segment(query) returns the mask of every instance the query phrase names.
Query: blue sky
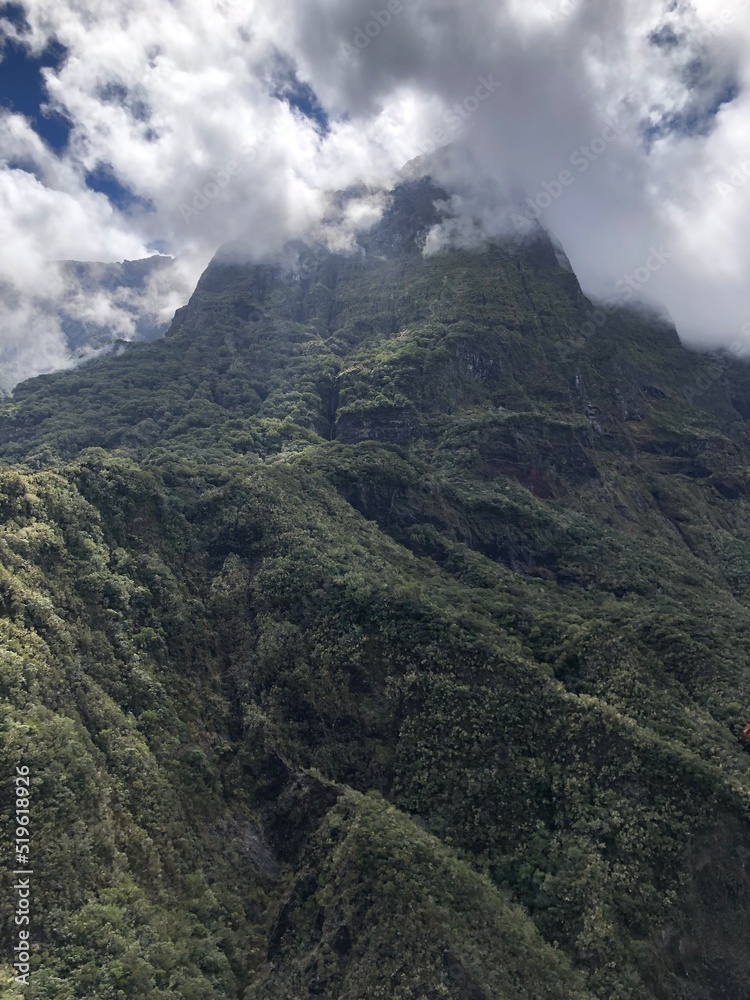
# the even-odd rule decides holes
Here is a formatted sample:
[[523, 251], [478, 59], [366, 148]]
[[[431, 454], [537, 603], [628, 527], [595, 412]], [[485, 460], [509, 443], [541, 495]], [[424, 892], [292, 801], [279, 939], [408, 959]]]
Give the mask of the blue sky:
[[[33, 123], [35, 131], [54, 149], [59, 151], [65, 147], [72, 126], [63, 116], [41, 109], [49, 100], [42, 72], [45, 67], [58, 68], [65, 59], [66, 49], [53, 40], [39, 57], [32, 56], [27, 47], [12, 40], [6, 39], [0, 63], [0, 105], [13, 111], [28, 116]], [[23, 8], [15, 4], [0, 5], [0, 17], [22, 30], [26, 24]]]
[[[52, 39], [40, 54], [35, 54], [21, 41], [5, 37], [0, 64], [0, 106], [26, 117], [34, 130], [55, 153], [61, 154], [65, 151], [73, 126], [67, 117], [51, 106], [43, 71], [47, 68], [60, 70], [69, 52], [58, 39]], [[299, 80], [292, 62], [279, 58], [273, 94], [313, 122], [322, 135], [329, 131], [329, 117], [309, 84]], [[86, 184], [89, 189], [104, 194], [113, 206], [122, 211], [136, 209], [149, 212], [152, 204], [122, 184], [109, 163], [98, 163], [95, 168], [86, 172]], [[23, 35], [29, 31], [24, 7], [16, 3], [0, 4], [0, 19], [7, 21]], [[151, 242], [155, 246], [166, 246], [159, 240]]]
[[[73, 126], [66, 116], [50, 106], [50, 99], [43, 72], [47, 68], [59, 70], [68, 54], [65, 46], [53, 38], [38, 56], [26, 45], [12, 38], [5, 38], [0, 65], [0, 106], [26, 117], [34, 130], [56, 154], [64, 153]], [[90, 189], [104, 194], [116, 208], [126, 209], [132, 206], [137, 199], [123, 187], [104, 165], [87, 173], [87, 184]], [[24, 10], [20, 5], [13, 3], [0, 6], [0, 17], [18, 28], [22, 34], [29, 29]]]

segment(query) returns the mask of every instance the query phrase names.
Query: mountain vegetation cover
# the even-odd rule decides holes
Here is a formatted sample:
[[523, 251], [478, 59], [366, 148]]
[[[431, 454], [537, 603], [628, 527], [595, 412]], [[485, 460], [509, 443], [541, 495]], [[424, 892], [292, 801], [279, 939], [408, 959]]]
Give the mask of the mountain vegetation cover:
[[[15, 768], [31, 769], [32, 974], [29, 988], [15, 985], [10, 947], [1, 957], [0, 990], [10, 1000], [255, 1000], [438, 1000], [745, 1000], [750, 976], [750, 758], [741, 732], [750, 719], [750, 372], [730, 356], [689, 353], [669, 322], [639, 310], [617, 309], [591, 334], [591, 305], [547, 236], [422, 253], [442, 192], [421, 178], [399, 185], [381, 222], [348, 254], [300, 243], [285, 264], [247, 264], [231, 246], [219, 252], [165, 338], [80, 368], [23, 383], [0, 409], [0, 720], [4, 830], [11, 831]], [[3, 941], [13, 939], [13, 899], [0, 899]], [[12, 884], [13, 858], [6, 849], [4, 885]]]

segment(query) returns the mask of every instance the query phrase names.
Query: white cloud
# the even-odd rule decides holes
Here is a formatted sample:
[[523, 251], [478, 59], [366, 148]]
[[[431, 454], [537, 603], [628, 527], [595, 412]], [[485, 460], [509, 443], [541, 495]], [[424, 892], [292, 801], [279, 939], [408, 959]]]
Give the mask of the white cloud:
[[[750, 4], [741, 0], [705, 0], [677, 5], [656, 0], [533, 0], [478, 0], [460, 5], [450, 0], [315, 0], [127, 0], [23, 0], [31, 30], [27, 43], [39, 53], [52, 37], [67, 47], [68, 57], [59, 70], [46, 71], [51, 102], [73, 125], [69, 147], [61, 157], [48, 150], [19, 115], [0, 116], [0, 277], [22, 296], [0, 331], [0, 366], [26, 337], [23, 357], [40, 359], [34, 370], [66, 360], [53, 322], [28, 322], [46, 260], [71, 258], [111, 260], [144, 256], [155, 242], [184, 257], [183, 278], [193, 283], [220, 243], [246, 235], [260, 254], [321, 223], [331, 211], [328, 193], [361, 181], [372, 191], [359, 220], [348, 217], [341, 239], [378, 207], [372, 198], [405, 162], [439, 142], [459, 138], [471, 152], [470, 167], [456, 182], [462, 239], [470, 238], [476, 216], [498, 231], [508, 215], [485, 181], [537, 198], [567, 169], [574, 181], [542, 211], [541, 221], [559, 236], [585, 288], [605, 294], [640, 265], [655, 245], [674, 254], [649, 284], [648, 293], [664, 301], [688, 341], [731, 343], [750, 315], [746, 276], [750, 262], [750, 187], [734, 171], [750, 158]], [[314, 89], [332, 119], [328, 135], [276, 95], [290, 66]], [[86, 172], [107, 169], [137, 200], [121, 211], [86, 186]], [[709, 135], [669, 133], [664, 124], [679, 119], [688, 126], [709, 113], [726, 83], [735, 79], [740, 94], [718, 112]], [[598, 148], [609, 119], [626, 125], [594, 158], [580, 150]], [[473, 109], [478, 80], [488, 75], [502, 84]], [[665, 132], [648, 147], [641, 126], [644, 121]], [[649, 43], [649, 35], [660, 28], [661, 46]]]

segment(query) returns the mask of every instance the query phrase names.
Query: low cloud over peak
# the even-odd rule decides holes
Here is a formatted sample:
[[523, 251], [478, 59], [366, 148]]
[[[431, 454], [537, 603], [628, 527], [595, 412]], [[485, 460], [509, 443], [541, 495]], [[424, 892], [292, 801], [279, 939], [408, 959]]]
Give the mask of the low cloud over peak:
[[[1, 355], [7, 361], [14, 343], [44, 366], [62, 342], [51, 314], [34, 318], [34, 298], [50, 259], [119, 260], [146, 257], [155, 246], [184, 260], [182, 281], [191, 285], [219, 245], [243, 237], [260, 255], [321, 226], [330, 228], [330, 192], [361, 183], [374, 192], [390, 188], [403, 164], [453, 142], [465, 150], [464, 169], [455, 174], [453, 214], [464, 238], [471, 238], [471, 219], [493, 232], [508, 227], [503, 201], [511, 192], [528, 224], [547, 227], [561, 241], [586, 291], [606, 297], [656, 251], [666, 260], [643, 292], [669, 309], [684, 339], [695, 344], [732, 344], [750, 318], [746, 275], [750, 266], [750, 4], [739, 0], [686, 2], [569, 0], [479, 0], [459, 7], [444, 0], [310, 0], [309, 4], [261, 0], [148, 0], [21, 0], [0, 29], [40, 81], [38, 114], [6, 94], [0, 114], [0, 278], [5, 289]], [[340, 239], [379, 209], [372, 197], [358, 218], [340, 219]], [[47, 133], [39, 123], [52, 114], [67, 127]]]

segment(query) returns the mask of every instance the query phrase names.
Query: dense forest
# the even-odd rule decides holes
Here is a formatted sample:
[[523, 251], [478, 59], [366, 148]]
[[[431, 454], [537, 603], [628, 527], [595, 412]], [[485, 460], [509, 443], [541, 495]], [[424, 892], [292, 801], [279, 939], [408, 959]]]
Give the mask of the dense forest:
[[[0, 955], [0, 993], [9, 1000], [299, 1000], [747, 1000], [750, 969], [750, 756], [741, 732], [750, 719], [750, 370], [731, 356], [688, 352], [669, 321], [641, 310], [614, 308], [598, 325], [568, 263], [546, 235], [422, 253], [442, 192], [424, 178], [398, 186], [383, 220], [348, 255], [301, 242], [280, 263], [250, 264], [230, 245], [219, 252], [165, 338], [67, 372], [26, 381], [0, 409], [0, 715], [3, 830], [11, 832], [15, 768], [30, 768], [33, 971], [29, 988], [15, 985], [10, 946]], [[16, 940], [13, 896], [0, 898], [3, 942]], [[8, 847], [0, 860], [9, 887], [14, 863]]]

